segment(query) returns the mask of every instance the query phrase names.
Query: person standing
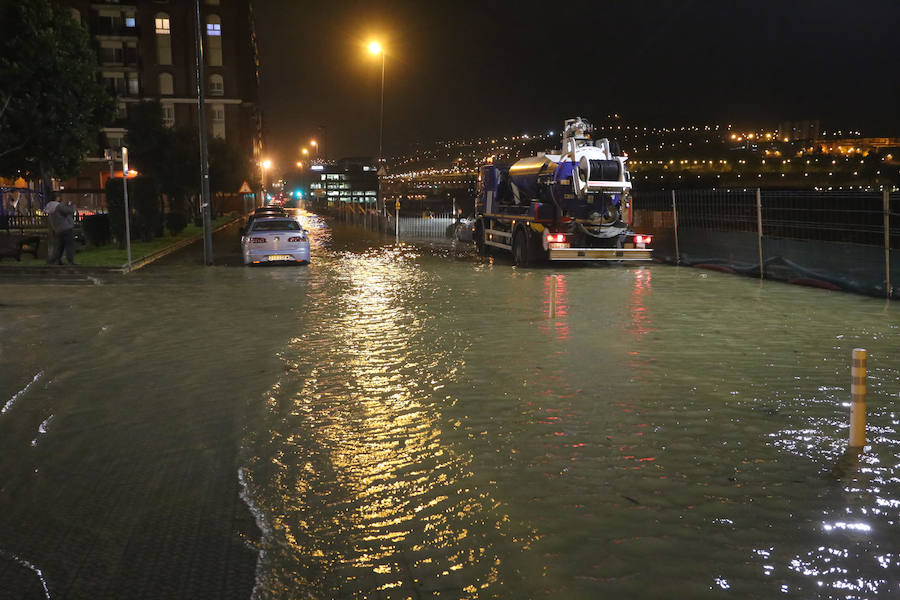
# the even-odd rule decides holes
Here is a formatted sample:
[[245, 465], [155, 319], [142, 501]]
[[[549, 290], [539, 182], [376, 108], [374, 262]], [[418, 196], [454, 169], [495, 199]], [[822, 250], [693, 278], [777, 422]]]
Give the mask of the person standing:
[[47, 264], [55, 264], [53, 258], [56, 252], [57, 245], [57, 235], [54, 227], [53, 214], [60, 203], [56, 200], [52, 200], [46, 204], [43, 209], [47, 216]]
[[[48, 212], [51, 224], [55, 234], [56, 247], [52, 255], [51, 264], [62, 264], [62, 256], [64, 251], [68, 264], [74, 265], [74, 220], [75, 208], [70, 201], [64, 205], [58, 202], [51, 213], [48, 209]], [[51, 202], [46, 206], [51, 207], [49, 206], [55, 202]]]

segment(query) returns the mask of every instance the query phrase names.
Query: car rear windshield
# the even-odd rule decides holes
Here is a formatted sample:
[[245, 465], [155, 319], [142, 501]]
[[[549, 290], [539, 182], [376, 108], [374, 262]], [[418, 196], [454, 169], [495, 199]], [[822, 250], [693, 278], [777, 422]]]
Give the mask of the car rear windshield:
[[291, 220], [262, 220], [253, 222], [252, 231], [300, 231], [302, 228], [298, 222]]

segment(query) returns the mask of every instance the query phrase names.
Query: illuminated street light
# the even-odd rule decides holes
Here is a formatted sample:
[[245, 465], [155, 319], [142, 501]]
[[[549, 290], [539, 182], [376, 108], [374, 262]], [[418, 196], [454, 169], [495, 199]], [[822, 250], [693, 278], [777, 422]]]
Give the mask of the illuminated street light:
[[315, 149], [316, 154], [316, 158], [318, 158], [319, 152], [318, 145], [317, 141], [314, 139], [310, 141], [310, 145], [314, 147]]
[[264, 192], [267, 191], [267, 172], [271, 169], [272, 165], [272, 161], [268, 159], [261, 161], [260, 165], [263, 170], [263, 186]]

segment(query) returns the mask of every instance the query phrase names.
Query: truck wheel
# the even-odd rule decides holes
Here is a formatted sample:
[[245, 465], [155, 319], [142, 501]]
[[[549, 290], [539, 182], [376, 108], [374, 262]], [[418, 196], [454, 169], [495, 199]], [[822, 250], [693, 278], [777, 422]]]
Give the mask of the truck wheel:
[[476, 225], [474, 234], [476, 249], [477, 253], [482, 256], [486, 256], [488, 253], [488, 248], [485, 243], [484, 230], [483, 224], [479, 221]]
[[522, 229], [518, 229], [514, 235], [512, 251], [515, 265], [521, 267], [529, 267], [531, 264], [531, 252], [529, 246], [528, 234]]

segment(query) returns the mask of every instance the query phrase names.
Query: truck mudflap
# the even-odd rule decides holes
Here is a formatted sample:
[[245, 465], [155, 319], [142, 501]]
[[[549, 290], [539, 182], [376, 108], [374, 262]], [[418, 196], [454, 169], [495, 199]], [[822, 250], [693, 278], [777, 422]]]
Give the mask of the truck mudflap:
[[652, 249], [625, 248], [621, 249], [617, 248], [554, 248], [552, 243], [549, 252], [549, 261], [625, 261], [632, 262], [652, 260]]

